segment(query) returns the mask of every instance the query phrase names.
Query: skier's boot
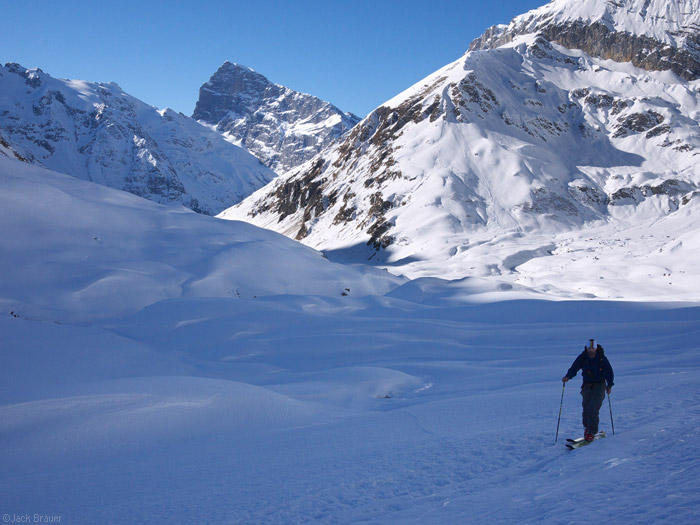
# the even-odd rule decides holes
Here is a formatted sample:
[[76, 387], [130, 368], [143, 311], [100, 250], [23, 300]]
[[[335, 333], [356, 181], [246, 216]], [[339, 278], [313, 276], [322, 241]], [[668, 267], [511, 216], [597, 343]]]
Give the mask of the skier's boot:
[[586, 429], [584, 433], [584, 439], [589, 442], [594, 440], [595, 439], [594, 434], [590, 432]]

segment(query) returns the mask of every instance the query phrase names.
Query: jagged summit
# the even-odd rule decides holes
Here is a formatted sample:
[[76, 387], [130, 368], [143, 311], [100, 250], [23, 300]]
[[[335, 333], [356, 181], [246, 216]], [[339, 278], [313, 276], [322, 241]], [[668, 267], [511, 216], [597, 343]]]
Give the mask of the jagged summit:
[[260, 106], [266, 90], [272, 83], [262, 75], [247, 67], [239, 64], [226, 61], [200, 89], [200, 94], [193, 114], [193, 118], [209, 123], [218, 122], [228, 116], [232, 118], [249, 116], [257, 110]]
[[509, 25], [493, 26], [471, 44], [470, 51], [496, 48], [509, 43], [519, 36], [526, 34], [536, 34], [571, 49], [580, 49], [592, 56], [622, 62], [630, 62], [643, 69], [657, 71], [671, 70], [683, 79], [690, 80], [700, 78], [700, 0], [554, 0], [546, 5], [514, 18]]
[[234, 62], [233, 62], [226, 60], [219, 69], [226, 69], [239, 70], [246, 71], [252, 73], [257, 73], [253, 69], [244, 65]]
[[214, 127], [229, 138], [243, 145], [267, 166], [278, 172], [283, 172], [308, 160], [350, 129], [360, 120], [357, 116], [343, 112], [331, 104], [311, 95], [300, 93], [281, 85], [273, 83], [261, 74], [245, 66], [226, 61], [200, 89], [200, 95], [193, 114], [194, 118]]

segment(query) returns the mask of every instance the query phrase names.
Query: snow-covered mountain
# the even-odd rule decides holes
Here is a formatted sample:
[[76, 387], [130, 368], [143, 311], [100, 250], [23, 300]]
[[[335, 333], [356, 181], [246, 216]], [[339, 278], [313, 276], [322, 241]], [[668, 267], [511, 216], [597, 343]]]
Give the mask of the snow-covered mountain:
[[230, 143], [218, 134], [188, 117], [168, 109], [160, 111], [125, 93], [118, 85], [56, 79], [38, 69], [27, 69], [17, 64], [9, 63], [0, 69], [0, 152], [67, 174], [133, 193], [161, 203], [177, 202], [199, 212], [214, 214], [239, 201], [274, 178], [275, 174], [245, 150]]
[[[642, 286], [673, 280], [683, 290], [689, 258], [678, 257], [678, 250], [696, 250], [700, 244], [697, 234], [700, 176], [697, 160], [700, 144], [700, 83], [677, 76], [670, 67], [656, 72], [625, 62], [600, 58], [549, 41], [546, 30], [571, 16], [586, 28], [596, 24], [599, 7], [611, 34], [626, 34], [634, 44], [635, 31], [648, 18], [662, 49], [692, 49], [694, 16], [672, 18], [673, 13], [692, 13], [693, 2], [665, 2], [666, 23], [661, 17], [662, 2], [593, 2], [553, 2], [478, 40], [471, 51], [373, 111], [342, 142], [223, 213], [221, 217], [243, 219], [273, 229], [337, 256], [373, 257], [411, 275], [454, 277], [501, 274], [511, 281], [535, 283], [546, 289], [556, 289], [562, 271], [576, 273], [580, 266], [597, 264], [596, 276], [609, 270], [621, 279], [628, 278], [624, 259], [645, 268], [636, 272]], [[614, 284], [595, 280], [568, 291], [608, 296]]]
[[239, 64], [225, 62], [200, 89], [200, 95], [193, 114], [193, 118], [210, 125], [230, 139], [243, 145], [267, 166], [279, 173], [299, 165], [313, 157], [354, 126], [361, 119], [350, 113], [344, 113], [336, 107], [311, 95], [301, 93], [271, 82], [261, 74]]

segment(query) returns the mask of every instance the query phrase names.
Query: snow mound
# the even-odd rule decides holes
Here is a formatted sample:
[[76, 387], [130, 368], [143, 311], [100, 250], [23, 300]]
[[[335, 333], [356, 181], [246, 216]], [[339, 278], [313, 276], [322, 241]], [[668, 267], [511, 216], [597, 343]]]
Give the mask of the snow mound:
[[347, 367], [306, 374], [299, 378], [298, 382], [273, 387], [275, 391], [282, 392], [296, 399], [301, 399], [346, 409], [380, 407], [376, 400], [389, 399], [402, 396], [419, 389], [425, 385], [420, 378], [392, 369], [372, 367]]
[[264, 388], [247, 384], [206, 378], [168, 376], [125, 379], [81, 387], [82, 393], [64, 397], [0, 406], [0, 439], [7, 448], [25, 453], [59, 454], [72, 454], [126, 447], [142, 447], [150, 444], [168, 442], [174, 435], [179, 440], [210, 434], [225, 433], [231, 437], [279, 428], [309, 424], [319, 419], [318, 411], [305, 404]]

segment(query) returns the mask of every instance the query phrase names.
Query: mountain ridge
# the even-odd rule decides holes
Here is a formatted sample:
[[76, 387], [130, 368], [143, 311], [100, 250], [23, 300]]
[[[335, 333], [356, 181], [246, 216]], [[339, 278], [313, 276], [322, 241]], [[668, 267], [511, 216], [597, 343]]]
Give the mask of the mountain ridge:
[[179, 203], [199, 212], [214, 214], [240, 200], [277, 176], [246, 151], [228, 142], [218, 134], [188, 117], [168, 109], [159, 110], [125, 93], [117, 84], [55, 79], [38, 68], [28, 69], [15, 62], [0, 68], [0, 137], [5, 148], [16, 157], [57, 171], [143, 196], [160, 203]]
[[675, 0], [671, 2], [655, 0], [589, 0], [585, 2], [572, 2], [568, 0], [554, 0], [546, 5], [515, 18], [507, 25], [493, 26], [470, 44], [469, 51], [497, 48], [524, 34], [539, 34], [547, 40], [571, 49], [581, 49], [593, 57], [631, 63], [640, 68], [651, 71], [670, 70], [685, 80], [694, 80], [700, 78], [700, 2], [696, 0]]

